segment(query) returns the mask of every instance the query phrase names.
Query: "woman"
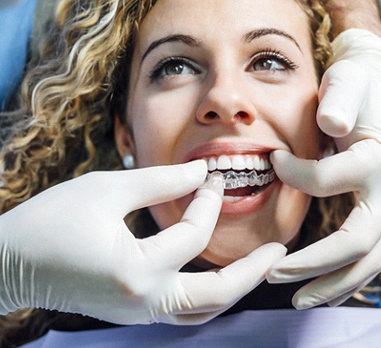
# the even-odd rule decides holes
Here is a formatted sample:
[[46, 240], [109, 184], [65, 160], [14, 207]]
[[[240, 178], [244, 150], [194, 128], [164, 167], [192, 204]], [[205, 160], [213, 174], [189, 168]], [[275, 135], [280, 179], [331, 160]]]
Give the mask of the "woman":
[[[208, 269], [227, 265], [267, 242], [280, 242], [293, 251], [303, 247], [339, 225], [350, 207], [349, 201], [339, 197], [342, 204], [335, 204], [334, 200], [320, 200], [321, 208], [306, 195], [285, 185], [275, 178], [268, 158], [274, 149], [286, 149], [303, 158], [320, 158], [331, 144], [319, 131], [315, 121], [319, 80], [324, 67], [329, 63], [329, 21], [323, 7], [316, 1], [311, 1], [313, 11], [302, 1], [266, 2], [266, 7], [259, 1], [222, 2], [196, 0], [190, 9], [188, 1], [161, 0], [155, 4], [149, 2], [140, 6], [133, 3], [123, 6], [117, 2], [95, 3], [83, 2], [80, 13], [75, 17], [78, 8], [69, 1], [61, 2], [58, 14], [58, 28], [64, 35], [53, 34], [41, 58], [41, 64], [28, 75], [24, 84], [23, 108], [11, 116], [17, 120], [20, 133], [15, 133], [9, 148], [13, 150], [3, 155], [6, 163], [3, 210], [8, 209], [46, 187], [91, 170], [121, 168], [121, 157], [133, 155], [138, 167], [183, 163], [198, 159], [206, 159], [211, 173], [218, 171], [224, 174], [226, 189], [221, 215], [211, 240], [206, 249], [188, 265], [188, 269]], [[193, 196], [189, 195], [172, 202], [155, 206], [138, 217], [131, 217], [137, 234], [151, 224], [150, 235], [179, 221]], [[231, 310], [290, 307], [290, 296], [300, 285], [267, 287], [265, 283]], [[115, 141], [120, 158], [116, 153], [112, 138], [113, 121], [107, 115], [115, 115]], [[223, 23], [234, 23], [227, 33]], [[32, 115], [25, 122], [24, 115]], [[295, 16], [284, 16], [291, 11]], [[77, 329], [86, 325], [80, 322]]]
[[[116, 143], [122, 158], [127, 154], [133, 154], [139, 167], [184, 163], [196, 159], [206, 159], [211, 173], [221, 171], [234, 177], [244, 173], [244, 179], [228, 178], [225, 186], [229, 187], [231, 179], [240, 182], [253, 176], [255, 185], [244, 184], [236, 189], [226, 190], [220, 217], [213, 238], [200, 258], [214, 265], [224, 266], [244, 256], [261, 245], [274, 240], [292, 248], [297, 242], [301, 224], [308, 209], [310, 198], [275, 180], [269, 159], [270, 152], [277, 149], [286, 149], [303, 158], [318, 158], [322, 156], [324, 144], [315, 121], [319, 73], [311, 48], [313, 44], [308, 33], [309, 22], [297, 4], [292, 4], [262, 6], [261, 13], [274, 20], [253, 25], [256, 14], [245, 23], [241, 20], [243, 13], [235, 9], [236, 5], [219, 5], [215, 10], [217, 15], [212, 17], [213, 5], [196, 3], [194, 13], [187, 22], [178, 20], [178, 15], [185, 11], [186, 4], [176, 4], [176, 9], [168, 11], [169, 4], [164, 1], [157, 4], [147, 16], [138, 33], [131, 65], [126, 110], [119, 110], [121, 122], [116, 122]], [[180, 219], [192, 197], [185, 197], [181, 200], [149, 208], [160, 229], [167, 228]], [[286, 21], [282, 16], [293, 5], [295, 10], [290, 17], [301, 16], [297, 26], [290, 28], [292, 20]], [[218, 24], [226, 20], [236, 24], [226, 34], [225, 28]], [[200, 25], [194, 26], [194, 17]], [[276, 6], [285, 6], [275, 11]]]

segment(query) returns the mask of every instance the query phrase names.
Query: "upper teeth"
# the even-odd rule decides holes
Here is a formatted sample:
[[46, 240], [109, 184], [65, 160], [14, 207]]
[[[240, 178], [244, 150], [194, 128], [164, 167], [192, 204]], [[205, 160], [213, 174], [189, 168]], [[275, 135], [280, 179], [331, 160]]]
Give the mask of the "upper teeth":
[[254, 169], [259, 171], [271, 169], [271, 164], [268, 159], [262, 158], [257, 155], [249, 155], [234, 155], [230, 156], [226, 155], [222, 155], [218, 157], [202, 158], [207, 162], [209, 171], [220, 170], [227, 170], [231, 169], [236, 170], [246, 170], [244, 169], [252, 170]]

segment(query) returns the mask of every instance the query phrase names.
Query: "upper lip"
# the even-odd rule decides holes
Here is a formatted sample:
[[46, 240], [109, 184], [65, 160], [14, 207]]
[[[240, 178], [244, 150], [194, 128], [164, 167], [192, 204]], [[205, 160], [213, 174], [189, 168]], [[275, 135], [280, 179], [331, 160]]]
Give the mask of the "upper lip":
[[225, 143], [221, 143], [215, 142], [201, 145], [193, 149], [187, 153], [185, 157], [184, 162], [188, 162], [190, 161], [207, 157], [224, 155], [249, 154], [263, 155], [263, 157], [268, 158], [270, 152], [274, 150], [273, 148], [265, 147], [259, 145], [248, 143], [231, 142]]

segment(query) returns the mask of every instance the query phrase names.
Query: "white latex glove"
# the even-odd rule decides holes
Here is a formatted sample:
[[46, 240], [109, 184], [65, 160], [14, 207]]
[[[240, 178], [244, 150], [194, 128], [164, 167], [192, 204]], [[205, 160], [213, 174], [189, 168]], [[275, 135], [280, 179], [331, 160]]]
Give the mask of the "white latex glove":
[[35, 307], [84, 314], [114, 323], [127, 324], [160, 322], [180, 324], [192, 324], [201, 323], [214, 317], [232, 305], [264, 279], [264, 274], [271, 264], [285, 254], [285, 248], [279, 244], [269, 245], [219, 271], [189, 274], [180, 273], [179, 269], [204, 250], [211, 236], [220, 211], [222, 187], [221, 179], [216, 179], [199, 190], [179, 223], [154, 236], [144, 239], [135, 239], [122, 220], [127, 213], [145, 206], [167, 201], [187, 194], [197, 189], [203, 182], [207, 172], [206, 164], [201, 160], [183, 165], [142, 169], [130, 171], [92, 173], [59, 185], [40, 194], [0, 217], [0, 257], [2, 274], [0, 280], [0, 310], [3, 314], [24, 307]]
[[334, 137], [339, 150], [343, 152], [318, 162], [299, 159], [283, 151], [276, 151], [271, 157], [276, 172], [280, 179], [288, 184], [314, 196], [320, 197], [353, 191], [356, 199], [356, 205], [340, 230], [300, 251], [290, 255], [274, 265], [268, 273], [266, 278], [273, 283], [291, 282], [323, 275], [299, 290], [293, 298], [293, 305], [300, 310], [328, 302], [330, 306], [339, 305], [370, 282], [381, 270], [381, 85], [381, 39], [368, 31], [357, 29], [351, 29], [341, 34], [333, 43], [336, 63], [327, 71], [323, 79], [320, 91], [321, 102], [317, 116], [318, 122], [323, 131]]
[[327, 70], [322, 79], [319, 94], [320, 103], [317, 115], [317, 122], [322, 131], [334, 138], [339, 151], [344, 151], [358, 141], [370, 138], [381, 142], [381, 38], [366, 30], [360, 29], [350, 29], [339, 35], [332, 43], [335, 63]]

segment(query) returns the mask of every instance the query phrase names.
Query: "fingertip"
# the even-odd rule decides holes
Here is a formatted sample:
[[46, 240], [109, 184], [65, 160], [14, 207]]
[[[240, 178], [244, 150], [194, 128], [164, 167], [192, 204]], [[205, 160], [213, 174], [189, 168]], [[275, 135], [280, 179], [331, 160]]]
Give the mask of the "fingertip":
[[278, 270], [270, 268], [266, 273], [266, 279], [269, 284], [276, 284], [283, 283], [284, 281], [284, 280], [281, 273], [278, 272]]
[[335, 308], [333, 307], [337, 307], [343, 302], [345, 301], [337, 300], [333, 300], [328, 302], [327, 301], [327, 305], [330, 307]]
[[354, 122], [349, 122], [352, 121], [348, 118], [342, 117], [340, 115], [341, 112], [336, 112], [330, 109], [330, 113], [327, 112], [319, 111], [317, 117], [317, 122], [319, 127], [323, 132], [332, 137], [336, 138], [340, 138], [345, 136], [349, 134], [352, 130], [354, 126]]
[[187, 208], [183, 216], [183, 221], [193, 221], [194, 224], [200, 224], [202, 221], [208, 229], [212, 232], [219, 216], [222, 204], [223, 188], [223, 183], [222, 174], [212, 175], [198, 188], [192, 201]]
[[289, 151], [283, 150], [278, 149], [280, 150], [275, 150], [271, 152], [270, 156], [270, 160], [273, 165], [287, 161], [290, 157], [291, 155]]
[[291, 282], [293, 281], [292, 277], [288, 274], [283, 272], [282, 270], [277, 268], [277, 266], [278, 262], [276, 262], [268, 271], [266, 274], [266, 280], [271, 284], [279, 284]]
[[[328, 135], [333, 137], [338, 138], [348, 135], [354, 128], [361, 105], [363, 99], [362, 95], [367, 92], [367, 77], [357, 65], [354, 69], [354, 63], [348, 60], [342, 60], [334, 64], [327, 70], [323, 76], [319, 91], [319, 105], [317, 113], [317, 122], [321, 130]], [[353, 76], [353, 71], [356, 71], [356, 84], [351, 83]]]
[[209, 174], [204, 182], [200, 187], [199, 190], [206, 189], [210, 190], [215, 193], [216, 193], [221, 199], [224, 193], [224, 181], [222, 173], [218, 172], [214, 172], [214, 173]]
[[268, 249], [269, 251], [273, 253], [274, 257], [275, 257], [280, 260], [281, 259], [285, 256], [286, 256], [288, 250], [283, 244], [275, 242], [271, 242], [264, 245], [261, 247], [265, 250]]
[[208, 170], [207, 169], [207, 165], [206, 161], [202, 160], [195, 160], [184, 164], [180, 164], [180, 166], [182, 166], [184, 171], [184, 175], [191, 178], [195, 178], [198, 181], [204, 181], [207, 175]]
[[298, 293], [297, 293], [293, 296], [292, 300], [292, 304], [296, 310], [305, 310], [314, 307], [314, 305], [311, 301], [310, 299], [302, 297], [303, 296], [298, 296]]
[[287, 253], [287, 248], [283, 245], [279, 243], [273, 242], [262, 245], [258, 248], [249, 254], [248, 257], [256, 259], [260, 258], [262, 260], [266, 261], [273, 263], [280, 260], [280, 259], [284, 258]]
[[288, 172], [289, 168], [291, 168], [287, 165], [292, 161], [292, 154], [289, 152], [285, 150], [274, 150], [270, 155], [270, 161], [277, 176], [282, 180], [283, 175]]

